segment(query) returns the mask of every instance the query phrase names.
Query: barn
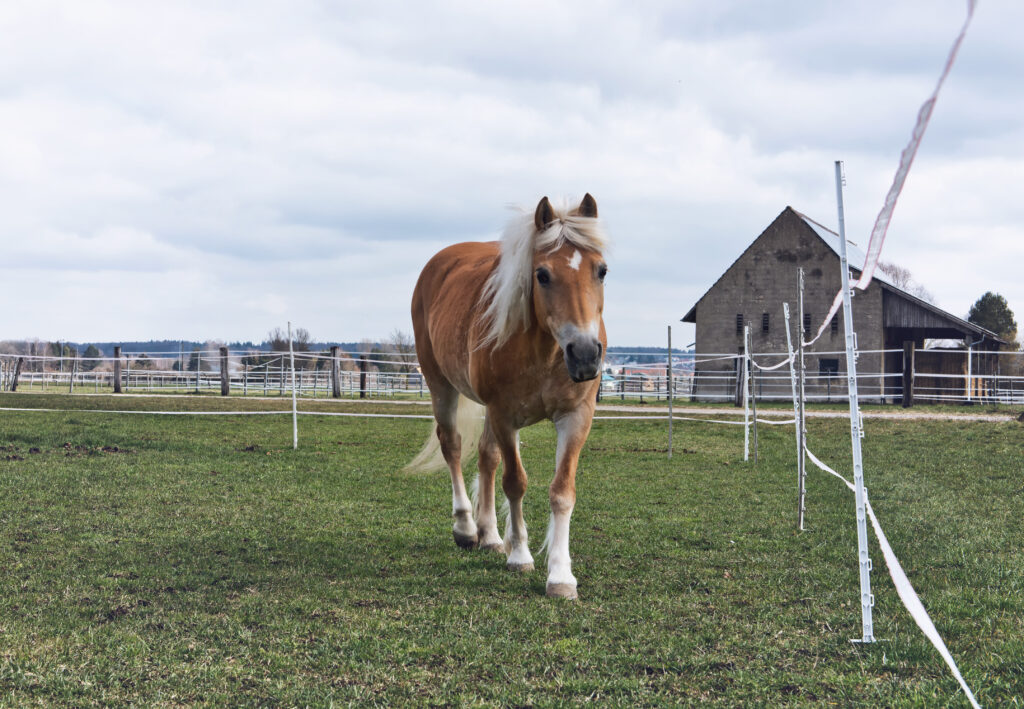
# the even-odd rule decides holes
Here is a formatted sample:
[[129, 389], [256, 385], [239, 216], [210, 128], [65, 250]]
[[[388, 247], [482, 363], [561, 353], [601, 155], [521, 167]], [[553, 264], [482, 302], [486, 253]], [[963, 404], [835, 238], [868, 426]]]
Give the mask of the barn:
[[[788, 205], [731, 265], [681, 319], [696, 325], [696, 364], [693, 394], [699, 400], [729, 399], [734, 395], [737, 367], [736, 360], [715, 357], [743, 352], [743, 326], [750, 325], [752, 353], [786, 353], [783, 304], [788, 301], [794, 323], [797, 318], [799, 268], [804, 271], [804, 319], [802, 325], [805, 339], [812, 337], [841, 287], [839, 235]], [[993, 333], [928, 303], [894, 284], [888, 277], [877, 271], [867, 291], [856, 291], [852, 303], [854, 326], [858, 340], [858, 391], [866, 401], [902, 400], [905, 363], [916, 372], [915, 389], [921, 392], [939, 392], [930, 397], [941, 401], [944, 389], [961, 396], [973, 383], [967, 372], [982, 376], [995, 366], [991, 358], [971, 357], [963, 349], [940, 355], [936, 350], [922, 351], [926, 340], [956, 340], [975, 350], [996, 350], [1003, 342]], [[841, 398], [845, 390], [845, 343], [841, 309], [818, 340], [806, 352], [809, 399]], [[855, 278], [864, 260], [864, 252], [848, 240], [848, 259]], [[788, 397], [788, 379], [773, 391], [781, 398]], [[754, 390], [766, 398], [772, 397], [763, 387]]]

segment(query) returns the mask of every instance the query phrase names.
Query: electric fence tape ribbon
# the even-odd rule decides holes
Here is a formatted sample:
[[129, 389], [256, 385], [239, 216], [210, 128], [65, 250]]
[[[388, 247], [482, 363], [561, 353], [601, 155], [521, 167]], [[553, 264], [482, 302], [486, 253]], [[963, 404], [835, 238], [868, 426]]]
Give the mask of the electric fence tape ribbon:
[[[939, 93], [951, 70], [974, 13], [977, 0], [968, 0], [966, 17], [961, 29], [948, 54], [945, 66], [931, 95], [920, 107], [910, 140], [902, 152], [899, 164], [892, 183], [872, 229], [860, 277], [852, 287], [861, 290], [866, 290], [873, 278], [892, 215], [910, 169], [930, 120]], [[828, 312], [813, 339], [805, 343], [808, 347], [818, 340], [840, 307], [842, 300], [841, 290], [836, 296]]]
[[[874, 530], [898, 595], [919, 628], [938, 651], [949, 667], [975, 709], [981, 708], [962, 676], [956, 664], [923, 605], [908, 579], [898, 559], [892, 549], [874, 513], [869, 501], [865, 499], [865, 509]], [[837, 472], [819, 460], [809, 449], [805, 448], [806, 455], [818, 468], [839, 478], [851, 491], [855, 489], [853, 484]]]

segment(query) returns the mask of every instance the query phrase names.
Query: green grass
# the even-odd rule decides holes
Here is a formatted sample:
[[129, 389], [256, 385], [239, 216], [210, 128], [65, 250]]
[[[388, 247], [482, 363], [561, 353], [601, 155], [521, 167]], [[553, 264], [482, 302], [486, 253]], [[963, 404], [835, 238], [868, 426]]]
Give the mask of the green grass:
[[[92, 413], [0, 412], [0, 706], [484, 705], [557, 706], [593, 701], [624, 706], [679, 704], [925, 706], [966, 705], [956, 683], [895, 596], [873, 537], [876, 645], [850, 644], [860, 633], [853, 495], [831, 476], [809, 471], [807, 532], [795, 531], [793, 429], [783, 426], [760, 429], [760, 464], [743, 463], [740, 428], [677, 422], [674, 458], [667, 460], [665, 422], [597, 421], [581, 460], [571, 545], [581, 598], [575, 603], [546, 599], [544, 573], [511, 574], [497, 555], [458, 550], [452, 542], [447, 475], [411, 476], [399, 472], [432, 428], [423, 420], [302, 417], [299, 451], [292, 451], [289, 416], [134, 416]], [[982, 704], [1019, 706], [1024, 689], [1024, 536], [1020, 422], [868, 421], [864, 444], [866, 475], [873, 505], [898, 556]], [[178, 398], [150, 399], [25, 394], [0, 396], [0, 406], [182, 410], [279, 409], [281, 402]], [[525, 510], [536, 548], [543, 535], [554, 452], [554, 428], [544, 423], [522, 432], [522, 455], [532, 478]], [[809, 447], [843, 473], [850, 469], [847, 421], [810, 420]], [[422, 412], [419, 407], [320, 402], [317, 410]]]

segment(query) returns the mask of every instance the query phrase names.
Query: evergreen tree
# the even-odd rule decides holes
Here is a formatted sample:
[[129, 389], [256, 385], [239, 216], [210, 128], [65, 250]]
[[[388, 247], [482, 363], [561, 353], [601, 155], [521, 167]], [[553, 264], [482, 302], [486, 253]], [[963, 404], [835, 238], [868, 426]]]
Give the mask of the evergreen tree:
[[80, 363], [80, 369], [83, 371], [92, 371], [102, 363], [98, 359], [93, 359], [101, 357], [101, 351], [93, 345], [89, 345], [86, 349], [83, 356], [84, 358]]
[[967, 320], [972, 323], [996, 333], [999, 337], [1012, 345], [1016, 345], [1017, 333], [1017, 324], [1005, 298], [1001, 295], [990, 292], [987, 292], [972, 305]]

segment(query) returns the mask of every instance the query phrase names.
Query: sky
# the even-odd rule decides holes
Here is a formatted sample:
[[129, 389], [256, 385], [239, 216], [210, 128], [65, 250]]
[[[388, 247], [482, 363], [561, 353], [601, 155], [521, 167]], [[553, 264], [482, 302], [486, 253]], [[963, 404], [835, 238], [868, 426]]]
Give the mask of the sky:
[[[671, 324], [674, 345], [693, 342], [693, 326], [678, 321], [755, 237], [788, 205], [835, 229], [834, 160], [845, 161], [847, 237], [864, 248], [920, 106], [932, 91], [967, 10], [964, 0], [850, 2], [622, 1], [488, 3], [450, 0], [407, 2], [131, 2], [31, 0], [0, 3], [0, 300], [0, 338], [93, 341], [163, 339], [258, 341], [289, 320], [319, 340], [354, 341], [410, 331], [409, 300], [419, 271], [433, 253], [452, 242], [497, 239], [516, 206], [532, 209], [540, 198], [594, 196], [612, 239], [604, 310], [610, 345], [662, 345]], [[1023, 5], [1019, 0], [981, 0], [893, 217], [882, 258], [906, 267], [942, 308], [962, 317], [985, 291], [999, 292], [1024, 319], [1024, 198]]]

